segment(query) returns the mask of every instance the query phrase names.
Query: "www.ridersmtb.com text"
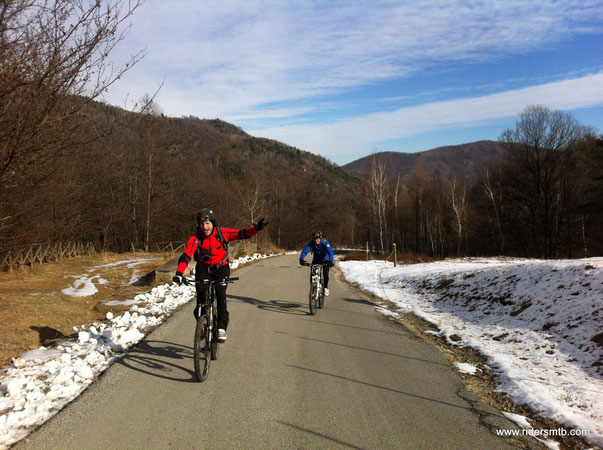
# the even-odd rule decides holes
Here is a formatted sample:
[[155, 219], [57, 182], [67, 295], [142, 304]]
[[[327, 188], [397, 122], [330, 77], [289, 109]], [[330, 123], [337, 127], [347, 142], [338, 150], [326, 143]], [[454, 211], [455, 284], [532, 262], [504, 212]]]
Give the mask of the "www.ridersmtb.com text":
[[555, 436], [570, 436], [583, 437], [590, 435], [590, 431], [577, 429], [567, 430], [563, 428], [551, 429], [534, 429], [503, 429], [497, 430], [497, 435], [502, 436], [520, 436], [543, 437], [545, 438]]

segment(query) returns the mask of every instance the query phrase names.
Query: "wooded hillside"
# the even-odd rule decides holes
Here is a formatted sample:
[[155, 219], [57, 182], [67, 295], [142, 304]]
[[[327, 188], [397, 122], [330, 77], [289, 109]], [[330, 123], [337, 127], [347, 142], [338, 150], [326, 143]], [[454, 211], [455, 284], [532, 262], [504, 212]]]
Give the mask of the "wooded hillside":
[[79, 240], [93, 242], [101, 248], [117, 251], [143, 247], [150, 242], [183, 241], [194, 231], [196, 212], [205, 206], [213, 208], [219, 221], [226, 227], [244, 227], [264, 216], [270, 219], [269, 234], [274, 244], [283, 247], [297, 246], [306, 241], [313, 228], [322, 228], [337, 242], [347, 242], [351, 237], [350, 231], [340, 225], [353, 215], [358, 179], [325, 159], [275, 141], [251, 137], [238, 128], [220, 120], [202, 120], [195, 118], [168, 118], [160, 115], [131, 113], [101, 104], [88, 105], [89, 115], [97, 118], [94, 124], [89, 124], [88, 133], [104, 132], [84, 147], [75, 146], [33, 163], [6, 177], [2, 190], [4, 224], [1, 243], [3, 251], [23, 247], [35, 242]]

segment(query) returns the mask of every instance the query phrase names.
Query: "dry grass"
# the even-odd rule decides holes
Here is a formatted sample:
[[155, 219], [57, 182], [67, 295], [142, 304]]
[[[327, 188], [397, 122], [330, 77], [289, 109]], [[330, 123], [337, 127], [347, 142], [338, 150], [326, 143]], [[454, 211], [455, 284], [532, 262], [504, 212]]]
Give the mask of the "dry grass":
[[[74, 326], [87, 325], [105, 320], [107, 312], [119, 313], [130, 306], [108, 306], [104, 304], [107, 300], [125, 300], [134, 298], [137, 294], [147, 292], [150, 286], [130, 286], [134, 268], [128, 268], [123, 264], [113, 267], [101, 268], [97, 266], [116, 262], [140, 258], [154, 258], [136, 266], [136, 271], [141, 276], [155, 269], [176, 255], [164, 253], [143, 254], [117, 254], [107, 253], [88, 256], [82, 256], [51, 263], [29, 267], [8, 273], [0, 271], [0, 367], [6, 366], [14, 358], [31, 349], [38, 348], [46, 342], [72, 334]], [[94, 283], [98, 290], [96, 294], [84, 297], [74, 297], [63, 294], [61, 290], [69, 287], [77, 277], [83, 275], [99, 275], [108, 282], [103, 285]]]

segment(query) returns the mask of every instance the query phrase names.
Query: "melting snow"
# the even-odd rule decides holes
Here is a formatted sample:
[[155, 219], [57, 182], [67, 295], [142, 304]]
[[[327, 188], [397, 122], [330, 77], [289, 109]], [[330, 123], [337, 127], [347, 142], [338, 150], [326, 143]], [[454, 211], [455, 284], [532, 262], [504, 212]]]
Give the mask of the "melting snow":
[[521, 260], [504, 258], [478, 259], [465, 258], [432, 263], [393, 267], [391, 263], [376, 261], [363, 262], [353, 261], [341, 262], [340, 266], [346, 278], [363, 289], [390, 302], [403, 313], [409, 310], [438, 327], [441, 335], [453, 345], [473, 347], [486, 356], [488, 365], [500, 383], [498, 390], [507, 393], [517, 404], [527, 404], [538, 414], [570, 428], [587, 431], [591, 436], [586, 439], [603, 447], [603, 336], [601, 326], [603, 319], [603, 258], [571, 260]]

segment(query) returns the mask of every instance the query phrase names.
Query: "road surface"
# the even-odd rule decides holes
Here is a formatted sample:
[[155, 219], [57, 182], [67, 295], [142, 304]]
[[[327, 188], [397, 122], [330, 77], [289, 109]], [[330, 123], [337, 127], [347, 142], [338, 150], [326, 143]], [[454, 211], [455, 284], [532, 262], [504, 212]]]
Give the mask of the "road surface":
[[359, 448], [363, 449], [434, 448], [484, 449], [509, 448], [507, 443], [493, 434], [491, 423], [503, 428], [516, 428], [497, 412], [472, 399], [447, 361], [435, 348], [380, 314], [351, 288], [331, 277], [330, 296], [326, 298], [325, 307], [314, 316], [309, 315], [308, 303], [309, 267], [299, 267], [297, 254], [263, 260], [233, 272], [242, 279], [228, 288], [230, 319], [227, 342], [220, 347], [219, 359], [212, 362], [208, 379], [202, 384], [194, 379], [191, 345], [194, 325], [191, 302], [150, 335], [75, 401], [37, 431], [16, 445], [18, 449], [60, 449], [269, 448]]

